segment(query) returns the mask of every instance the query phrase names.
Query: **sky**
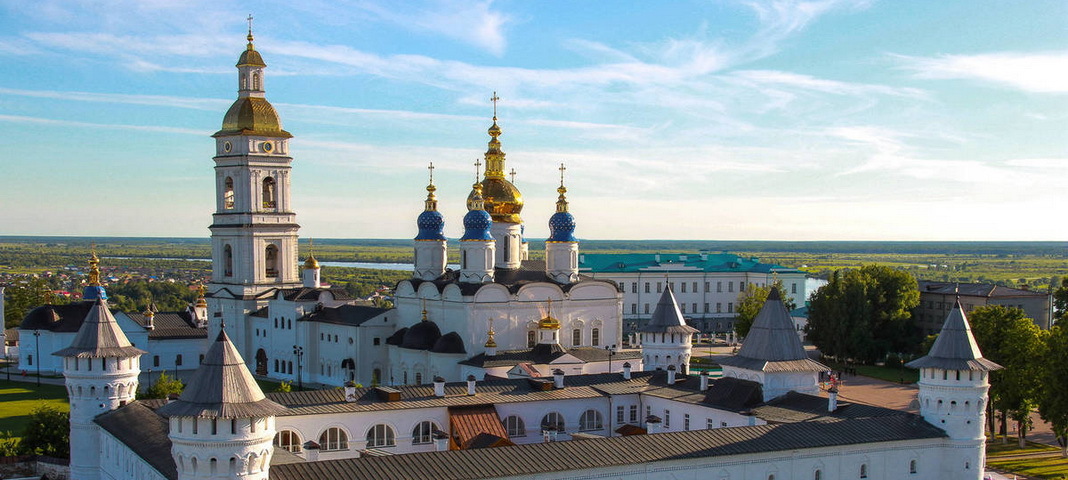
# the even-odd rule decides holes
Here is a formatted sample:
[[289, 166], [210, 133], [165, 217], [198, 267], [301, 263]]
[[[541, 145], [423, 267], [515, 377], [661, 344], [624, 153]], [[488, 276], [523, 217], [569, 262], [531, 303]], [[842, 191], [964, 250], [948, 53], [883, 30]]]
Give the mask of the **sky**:
[[12, 235], [143, 236], [207, 237], [214, 205], [214, 134], [237, 93], [236, 60], [245, 47], [248, 15], [254, 15], [255, 44], [267, 64], [265, 89], [292, 138], [294, 208], [304, 238], [411, 238], [426, 194], [427, 164], [432, 161], [448, 237], [459, 237], [477, 159], [485, 153], [496, 91], [502, 145], [526, 203], [523, 213], [528, 238], [545, 238], [563, 163], [571, 208], [583, 239], [831, 240], [1068, 240], [1064, 211], [1068, 191], [1068, 2], [812, 0], [574, 1], [330, 1], [0, 0], [0, 232]]

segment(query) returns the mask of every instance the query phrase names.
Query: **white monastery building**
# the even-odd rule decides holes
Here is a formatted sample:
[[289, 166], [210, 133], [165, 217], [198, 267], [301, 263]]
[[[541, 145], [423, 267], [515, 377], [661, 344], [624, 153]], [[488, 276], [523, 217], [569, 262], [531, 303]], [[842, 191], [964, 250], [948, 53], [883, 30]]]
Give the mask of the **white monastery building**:
[[[988, 371], [1001, 367], [981, 357], [958, 302], [929, 355], [910, 364], [921, 369], [920, 415], [836, 400], [836, 389], [821, 397], [816, 375], [829, 369], [807, 357], [780, 296], [773, 290], [739, 353], [723, 361], [723, 378], [688, 372], [692, 334], [675, 287], [661, 287], [648, 323], [638, 331], [641, 350], [621, 350], [624, 297], [618, 283], [585, 275], [562, 178], [543, 263], [528, 260], [521, 215], [524, 205], [520, 191], [504, 177], [505, 160], [495, 111], [483, 175], [468, 194], [459, 270], [446, 269], [443, 224], [432, 176], [424, 209], [418, 218], [413, 277], [397, 285], [395, 309], [367, 308], [320, 284], [319, 263], [311, 257], [298, 264], [296, 217], [290, 206], [290, 138], [264, 94], [264, 63], [250, 35], [238, 62], [239, 95], [215, 136], [217, 207], [212, 225], [213, 273], [204, 300], [166, 324], [187, 337], [152, 336], [161, 326], [158, 311], [122, 318], [108, 310], [106, 291], [91, 274], [85, 302], [60, 313], [51, 305], [28, 316], [22, 332], [48, 330], [57, 368], [63, 372], [71, 400], [71, 477], [77, 479], [406, 479], [573, 478], [821, 480], [862, 478], [883, 479], [980, 480], [984, 457], [983, 433]], [[166, 352], [172, 340], [197, 370], [180, 397], [168, 400], [135, 400], [138, 374]], [[344, 386], [335, 389], [263, 394], [252, 374]]]

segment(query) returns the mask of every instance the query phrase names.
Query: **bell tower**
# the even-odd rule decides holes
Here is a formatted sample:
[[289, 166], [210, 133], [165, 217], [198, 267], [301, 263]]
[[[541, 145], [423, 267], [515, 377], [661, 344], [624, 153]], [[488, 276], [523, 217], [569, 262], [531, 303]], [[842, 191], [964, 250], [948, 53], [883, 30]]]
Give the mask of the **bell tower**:
[[218, 322], [225, 317], [234, 321], [235, 344], [243, 346], [245, 336], [238, 319], [257, 306], [248, 300], [271, 288], [301, 287], [298, 268], [297, 233], [299, 228], [291, 205], [290, 180], [292, 158], [288, 154], [291, 134], [283, 129], [278, 114], [265, 98], [264, 81], [265, 62], [254, 47], [250, 16], [247, 48], [238, 59], [238, 98], [226, 113], [220, 130], [213, 135], [216, 143], [215, 169], [216, 206], [211, 229], [213, 269], [211, 282], [209, 314], [212, 332], [218, 332]]

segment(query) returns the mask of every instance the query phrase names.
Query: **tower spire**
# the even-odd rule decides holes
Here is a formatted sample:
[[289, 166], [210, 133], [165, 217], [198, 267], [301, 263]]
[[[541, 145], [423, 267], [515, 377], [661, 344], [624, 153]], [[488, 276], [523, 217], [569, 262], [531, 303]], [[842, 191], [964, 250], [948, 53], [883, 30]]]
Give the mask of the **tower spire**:
[[248, 50], [253, 50], [253, 41], [254, 39], [252, 31], [253, 17], [250, 13], [247, 18], [248, 26], [248, 33], [247, 37], [248, 43]]
[[499, 140], [502, 132], [497, 123], [497, 104], [500, 99], [495, 92], [491, 98], [493, 105], [493, 113], [492, 124], [488, 131], [491, 138], [488, 145], [488, 149], [485, 154], [486, 166], [485, 178], [498, 178], [503, 179], [505, 172], [505, 155], [501, 148], [501, 144]]
[[101, 286], [100, 280], [99, 259], [96, 253], [95, 246], [95, 242], [91, 247], [91, 255], [87, 265], [89, 265], [88, 282], [89, 286], [96, 287]]
[[559, 168], [560, 172], [560, 185], [557, 190], [559, 194], [559, 196], [556, 204], [558, 213], [564, 213], [568, 212], [568, 205], [566, 195], [567, 190], [564, 184], [564, 174], [566, 167], [564, 163], [561, 163]]

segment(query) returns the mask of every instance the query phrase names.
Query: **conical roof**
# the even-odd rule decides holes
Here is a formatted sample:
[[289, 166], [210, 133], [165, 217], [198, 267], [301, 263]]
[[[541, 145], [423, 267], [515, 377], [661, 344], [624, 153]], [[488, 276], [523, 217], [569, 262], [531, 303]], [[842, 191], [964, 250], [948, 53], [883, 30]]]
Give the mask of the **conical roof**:
[[204, 417], [209, 418], [257, 418], [273, 416], [283, 411], [284, 407], [266, 398], [246, 366], [241, 356], [223, 329], [205, 355], [204, 360], [192, 379], [178, 399], [159, 408], [157, 413], [166, 416]]
[[672, 333], [691, 334], [699, 331], [687, 324], [670, 287], [664, 290], [651, 318], [649, 323], [639, 329], [640, 332], [657, 333]]
[[910, 368], [937, 368], [951, 370], [963, 370], [986, 371], [999, 370], [1003, 367], [983, 357], [975, 340], [964, 312], [958, 298], [953, 309], [947, 317], [941, 331], [927, 355], [907, 364]]
[[54, 353], [56, 356], [83, 358], [121, 357], [123, 358], [140, 356], [149, 353], [133, 346], [118, 325], [103, 299], [97, 299], [90, 309], [70, 346]]
[[828, 367], [810, 359], [804, 349], [788, 311], [782, 300], [777, 288], [772, 288], [763, 306], [754, 319], [751, 329], [742, 346], [735, 356], [721, 359], [721, 364], [761, 371], [828, 371]]

